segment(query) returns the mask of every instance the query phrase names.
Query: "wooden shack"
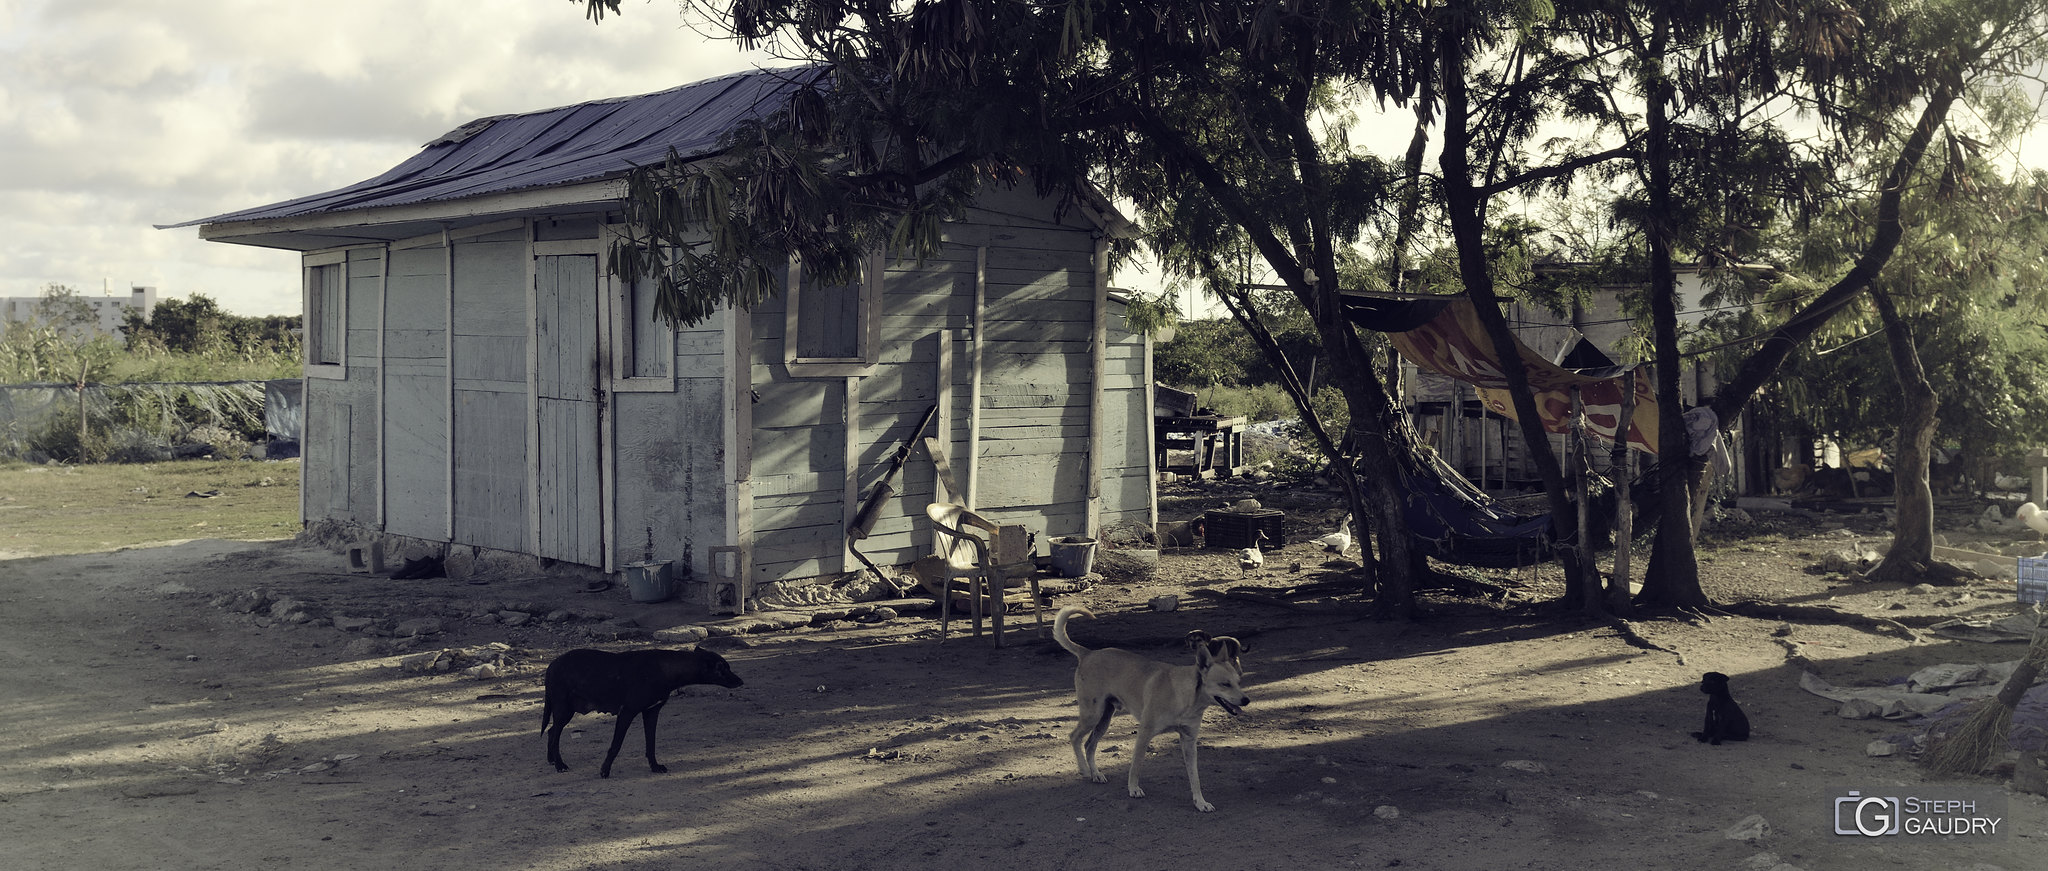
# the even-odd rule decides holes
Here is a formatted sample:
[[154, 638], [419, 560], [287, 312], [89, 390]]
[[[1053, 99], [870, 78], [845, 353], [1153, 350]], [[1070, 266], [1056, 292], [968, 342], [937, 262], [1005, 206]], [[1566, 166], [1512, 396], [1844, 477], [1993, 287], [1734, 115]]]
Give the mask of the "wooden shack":
[[1101, 204], [1068, 209], [1024, 191], [993, 190], [946, 230], [944, 255], [919, 265], [872, 258], [859, 284], [826, 288], [805, 280], [800, 263], [776, 264], [792, 290], [750, 311], [720, 311], [707, 322], [678, 330], [654, 318], [649, 289], [614, 279], [602, 264], [619, 227], [624, 174], [673, 150], [687, 158], [714, 158], [719, 136], [741, 120], [773, 111], [819, 75], [815, 68], [747, 72], [651, 94], [478, 120], [430, 142], [420, 154], [376, 178], [331, 192], [191, 222], [207, 240], [302, 251], [306, 317], [304, 518], [374, 535], [496, 551], [611, 570], [653, 557], [706, 577], [712, 547], [738, 547], [754, 581], [806, 579], [857, 570], [844, 533], [861, 499], [929, 408], [960, 493], [942, 493], [931, 461], [919, 451], [861, 553], [880, 564], [904, 564], [931, 551], [924, 505], [938, 497], [966, 503], [1001, 523], [1024, 525], [1041, 537], [1092, 536], [1110, 524], [1155, 522], [1147, 338], [1129, 331], [1108, 280], [1107, 242], [1127, 225]]

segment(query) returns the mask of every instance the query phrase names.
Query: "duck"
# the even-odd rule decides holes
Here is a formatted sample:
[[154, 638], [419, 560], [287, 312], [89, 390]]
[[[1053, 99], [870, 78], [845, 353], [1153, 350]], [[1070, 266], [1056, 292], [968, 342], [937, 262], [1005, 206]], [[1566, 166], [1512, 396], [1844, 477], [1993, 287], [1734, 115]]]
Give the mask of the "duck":
[[1248, 572], [1260, 569], [1264, 563], [1263, 553], [1256, 547], [1249, 547], [1242, 550], [1240, 554], [1240, 566], [1242, 571]]
[[2029, 501], [2021, 504], [2015, 511], [2015, 517], [2037, 532], [2048, 536], [2048, 511], [2044, 511], [2033, 502]]
[[1327, 552], [1343, 555], [1353, 546], [1354, 539], [1351, 529], [1351, 521], [1348, 516], [1335, 532], [1319, 537], [1316, 541]]

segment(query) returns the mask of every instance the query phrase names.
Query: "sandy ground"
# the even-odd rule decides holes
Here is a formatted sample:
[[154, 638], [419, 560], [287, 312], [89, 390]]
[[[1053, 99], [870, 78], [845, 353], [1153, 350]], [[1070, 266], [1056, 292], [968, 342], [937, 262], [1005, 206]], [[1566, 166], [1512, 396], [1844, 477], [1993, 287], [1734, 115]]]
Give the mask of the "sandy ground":
[[[1119, 717], [1104, 744], [1109, 785], [1080, 781], [1066, 739], [1073, 718], [1072, 659], [1016, 617], [1005, 649], [920, 616], [711, 639], [747, 686], [687, 688], [668, 706], [660, 737], [665, 776], [646, 771], [635, 728], [610, 780], [596, 777], [612, 718], [579, 717], [563, 742], [569, 773], [546, 766], [540, 724], [540, 668], [573, 646], [639, 646], [619, 617], [651, 630], [708, 619], [689, 602], [634, 605], [621, 588], [594, 594], [549, 578], [400, 581], [349, 573], [337, 555], [300, 544], [197, 541], [164, 547], [0, 563], [0, 809], [8, 869], [417, 869], [1386, 868], [2037, 868], [2048, 842], [2044, 801], [1990, 778], [1931, 779], [1905, 758], [1866, 758], [1863, 746], [1900, 726], [1836, 718], [1833, 704], [1798, 690], [1791, 642], [1833, 683], [1877, 682], [1934, 663], [2016, 659], [2022, 646], [1907, 639], [1849, 628], [1740, 619], [1640, 621], [1641, 634], [1677, 653], [1637, 649], [1609, 629], [1533, 608], [1433, 592], [1425, 621], [1373, 622], [1342, 598], [1282, 608], [1212, 594], [1243, 584], [1279, 588], [1315, 575], [1325, 557], [1303, 542], [1268, 556], [1266, 571], [1244, 578], [1229, 551], [1171, 550], [1152, 580], [1102, 583], [1058, 602], [1092, 606], [1101, 618], [1074, 623], [1077, 640], [1184, 661], [1178, 641], [1191, 627], [1244, 639], [1252, 705], [1240, 718], [1209, 710], [1200, 755], [1210, 815], [1192, 808], [1173, 736], [1158, 738], [1146, 763], [1144, 799], [1123, 792], [1133, 721]], [[1814, 525], [1754, 544], [1721, 547], [1706, 564], [1717, 596], [1834, 604], [1870, 614], [2011, 613], [2007, 584], [1980, 583], [1968, 603], [1806, 572], [1814, 553], [1857, 532]], [[1986, 786], [2005, 798], [2003, 838], [1835, 836], [1831, 802], [1846, 790], [1898, 794]], [[1757, 732], [1745, 745], [1706, 746], [1689, 739], [1704, 706], [1695, 684], [1703, 670], [1728, 672]], [[404, 657], [442, 649], [469, 650], [507, 668], [496, 677], [406, 671]], [[443, 632], [406, 641], [376, 636], [411, 618], [439, 618]], [[246, 613], [234, 595], [260, 589], [301, 604]], [[1763, 837], [1738, 841], [1727, 831], [1754, 813], [1769, 824]], [[1147, 600], [1180, 594], [1181, 610], [1156, 614]], [[1540, 594], [1545, 577], [1501, 575]], [[505, 610], [535, 615], [528, 625], [507, 625]]]

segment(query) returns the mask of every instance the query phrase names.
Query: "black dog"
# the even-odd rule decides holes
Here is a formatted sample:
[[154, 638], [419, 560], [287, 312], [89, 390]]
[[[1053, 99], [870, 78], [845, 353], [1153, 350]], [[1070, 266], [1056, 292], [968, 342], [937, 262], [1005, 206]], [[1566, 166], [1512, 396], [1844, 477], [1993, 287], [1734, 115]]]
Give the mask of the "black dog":
[[635, 715], [641, 717], [650, 771], [666, 774], [667, 769], [656, 760], [655, 750], [657, 717], [671, 693], [689, 684], [714, 684], [732, 689], [744, 684], [720, 655], [709, 651], [653, 649], [614, 653], [591, 649], [575, 649], [556, 658], [546, 670], [542, 729], [547, 733], [547, 759], [560, 772], [568, 769], [559, 752], [560, 734], [576, 713], [602, 712], [617, 715], [614, 734], [599, 775], [607, 779]]
[[1698, 741], [1719, 745], [1723, 740], [1744, 741], [1749, 737], [1750, 727], [1747, 718], [1730, 693], [1728, 675], [1718, 672], [1708, 672], [1703, 674], [1699, 690], [1709, 696], [1703, 730], [1691, 733]]

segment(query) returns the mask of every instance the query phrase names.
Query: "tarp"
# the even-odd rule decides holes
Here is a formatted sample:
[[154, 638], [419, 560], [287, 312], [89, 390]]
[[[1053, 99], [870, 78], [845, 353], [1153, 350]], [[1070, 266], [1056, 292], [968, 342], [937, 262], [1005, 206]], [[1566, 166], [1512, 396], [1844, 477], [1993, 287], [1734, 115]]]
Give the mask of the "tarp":
[[1441, 459], [1430, 453], [1421, 469], [1403, 472], [1404, 514], [1414, 542], [1428, 556], [1454, 564], [1490, 568], [1512, 568], [1545, 562], [1553, 558], [1554, 545], [1549, 514], [1521, 515], [1509, 512], [1443, 463]]
[[[1356, 326], [1386, 333], [1402, 356], [1419, 368], [1474, 385], [1487, 410], [1518, 421], [1507, 387], [1506, 371], [1471, 303], [1463, 298], [1392, 300], [1353, 296], [1346, 298], [1347, 313]], [[1627, 372], [1636, 370], [1635, 405], [1627, 436], [1632, 449], [1656, 454], [1658, 419], [1651, 368], [1645, 364], [1573, 370], [1558, 365], [1517, 341], [1516, 346], [1544, 428], [1553, 433], [1569, 432], [1572, 387], [1578, 388], [1585, 408], [1588, 432], [1611, 442], [1617, 438]]]

